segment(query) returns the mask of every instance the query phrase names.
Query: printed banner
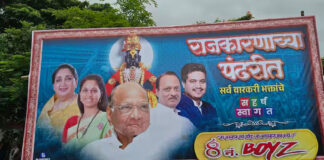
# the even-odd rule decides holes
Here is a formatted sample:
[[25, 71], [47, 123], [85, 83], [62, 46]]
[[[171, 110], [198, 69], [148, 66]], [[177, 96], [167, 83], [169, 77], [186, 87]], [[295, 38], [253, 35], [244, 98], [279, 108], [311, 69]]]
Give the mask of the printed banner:
[[[322, 127], [324, 103], [323, 82], [315, 29], [314, 17], [297, 17], [299, 18], [278, 19], [170, 27], [119, 28], [34, 31], [29, 84], [29, 92], [23, 155], [23, 159], [131, 159], [136, 155], [138, 159], [188, 159], [196, 158], [194, 151], [194, 141], [199, 133], [211, 132], [252, 131], [260, 130], [263, 135], [271, 134], [282, 135], [288, 129], [287, 133], [295, 135], [289, 140], [304, 144], [298, 137], [307, 133], [294, 129], [307, 129], [315, 135], [311, 140], [318, 143], [322, 147]], [[245, 155], [249, 157], [258, 152], [254, 148], [263, 145], [284, 147], [291, 144], [278, 137], [278, 141], [253, 140]], [[270, 157], [288, 157], [287, 152], [276, 150]], [[315, 149], [298, 147], [288, 151], [307, 150], [307, 155]], [[241, 148], [234, 147], [241, 157]], [[240, 144], [244, 142], [239, 139], [234, 141]], [[220, 145], [222, 140], [216, 139]], [[265, 153], [259, 153], [264, 157]]]
[[197, 158], [201, 160], [206, 159], [217, 159], [228, 160], [235, 159], [278, 160], [282, 159], [287, 160], [311, 160], [315, 159], [318, 149], [318, 145], [316, 137], [310, 130], [304, 129], [297, 129], [293, 130], [283, 130], [261, 131], [248, 131], [226, 132], [210, 132], [200, 133], [197, 137], [195, 143], [195, 151]]

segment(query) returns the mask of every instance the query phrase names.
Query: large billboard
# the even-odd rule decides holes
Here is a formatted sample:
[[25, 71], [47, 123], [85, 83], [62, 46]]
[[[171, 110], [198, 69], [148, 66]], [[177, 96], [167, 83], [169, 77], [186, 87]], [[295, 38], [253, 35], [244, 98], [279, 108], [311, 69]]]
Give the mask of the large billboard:
[[[322, 71], [314, 17], [288, 18], [180, 26], [158, 27], [79, 29], [34, 31], [29, 82], [28, 101], [22, 159], [132, 159], [135, 155], [139, 159], [208, 159], [237, 158], [241, 156], [264, 159], [304, 159], [306, 154], [319, 155], [323, 154], [323, 132], [324, 100]], [[233, 146], [217, 152], [221, 148], [222, 140], [229, 140], [249, 146], [255, 153], [245, 147], [235, 155]], [[253, 149], [254, 143], [267, 143], [271, 146], [282, 146], [281, 150], [272, 155], [262, 147]], [[314, 145], [307, 149], [297, 145], [310, 145]], [[311, 138], [301, 141], [304, 134]], [[207, 136], [204, 141], [197, 138]]]

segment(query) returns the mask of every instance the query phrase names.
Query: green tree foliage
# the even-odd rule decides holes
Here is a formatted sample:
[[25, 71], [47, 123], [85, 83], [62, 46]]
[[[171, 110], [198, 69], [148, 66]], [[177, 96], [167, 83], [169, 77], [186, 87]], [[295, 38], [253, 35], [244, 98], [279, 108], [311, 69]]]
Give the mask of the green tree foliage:
[[[123, 15], [119, 14], [118, 15], [118, 10], [111, 8], [113, 7], [108, 7], [104, 9], [103, 9], [98, 6], [94, 7], [91, 7], [97, 10], [93, 11], [95, 10], [85, 9], [81, 9], [78, 7], [72, 7], [67, 9], [61, 10], [57, 10], [53, 11], [53, 14], [56, 18], [58, 20], [64, 21], [64, 22], [61, 27], [62, 28], [95, 28], [99, 26], [102, 27], [125, 27], [130, 26], [128, 22]], [[97, 11], [100, 10], [102, 11]]]
[[14, 27], [17, 28], [23, 27], [22, 26], [20, 22], [21, 21], [28, 21], [37, 24], [41, 22], [41, 15], [39, 11], [25, 4], [17, 3], [19, 4], [15, 4], [7, 5], [7, 6], [3, 8], [3, 14], [1, 15], [0, 22], [2, 22], [3, 25], [1, 25], [1, 31], [2, 31], [6, 28]]
[[251, 12], [249, 10], [246, 14], [246, 15], [243, 16], [238, 18], [229, 19], [228, 21], [239, 21], [246, 20], [250, 20], [254, 18]]
[[[76, 28], [120, 27], [137, 26], [151, 26], [155, 24], [151, 17], [151, 13], [145, 10], [145, 5], [157, 5], [154, 0], [139, 0], [119, 1], [119, 8], [113, 8], [109, 3], [101, 4], [90, 4], [86, 1], [81, 2], [77, 0], [2, 0], [0, 3], [0, 76], [0, 131], [5, 133], [4, 141], [0, 141], [0, 145], [4, 144], [10, 149], [15, 147], [20, 149], [22, 145], [26, 107], [28, 84], [28, 80], [32, 33], [33, 30], [55, 29]], [[9, 150], [5, 156], [0, 158], [8, 159]]]
[[15, 4], [19, 4], [19, 3], [28, 5], [37, 10], [43, 9], [45, 8], [62, 9], [76, 6], [84, 8], [85, 7], [89, 5], [90, 4], [86, 1], [81, 2], [78, 0], [2, 0], [2, 3], [0, 4], [0, 8], [2, 8], [8, 5]]
[[[33, 26], [33, 24], [25, 21], [21, 21], [22, 28], [6, 28], [4, 32], [0, 34], [0, 104], [0, 130], [5, 132], [5, 137], [1, 143], [6, 145], [10, 148], [21, 147], [23, 135], [26, 110], [26, 104], [28, 85], [28, 79], [21, 77], [28, 75], [29, 71], [30, 54], [31, 34], [33, 30], [40, 29], [46, 29], [41, 25]], [[6, 159], [10, 157], [6, 157]]]
[[154, 26], [155, 24], [154, 20], [152, 18], [152, 14], [146, 10], [146, 6], [144, 5], [152, 5], [155, 7], [157, 7], [157, 2], [154, 0], [117, 0], [116, 4], [118, 4], [123, 14], [125, 14], [131, 26]]
[[0, 79], [1, 77], [0, 92], [1, 98], [0, 103], [1, 107], [0, 110], [1, 114], [6, 115], [12, 115], [11, 117], [3, 116], [0, 117], [0, 123], [1, 127], [10, 128], [13, 123], [15, 127], [22, 125], [24, 121], [23, 116], [24, 118], [24, 113], [26, 106], [25, 102], [27, 94], [26, 89], [27, 91], [27, 79], [22, 79], [21, 76], [28, 74], [29, 68], [29, 57], [31, 53], [27, 52], [20, 55], [8, 55], [3, 53], [0, 55], [1, 59], [7, 59], [0, 61]]
[[[241, 16], [243, 17], [234, 18], [227, 20], [223, 19], [222, 21], [220, 18], [215, 18], [217, 19], [213, 22], [216, 23], [220, 22], [235, 21], [250, 20], [254, 18], [251, 12], [249, 11], [245, 14], [247, 15]], [[206, 24], [207, 22], [202, 20], [201, 21], [197, 21], [196, 24]]]
[[0, 23], [1, 25], [0, 32], [4, 32], [4, 28], [8, 28], [13, 27], [18, 28], [22, 27], [19, 22], [23, 20], [34, 23], [36, 25], [43, 23], [52, 25], [58, 22], [54, 20], [55, 18], [52, 14], [45, 11], [50, 10], [57, 10], [64, 9], [72, 7], [76, 7], [85, 8], [89, 6], [89, 2], [81, 2], [77, 0], [2, 0], [2, 2], [0, 5]]
[[21, 23], [22, 27], [20, 28], [6, 28], [4, 32], [0, 34], [0, 53], [15, 54], [22, 54], [31, 50], [31, 34], [33, 30], [40, 29], [45, 29], [45, 26], [41, 25], [35, 26], [33, 26], [33, 23], [31, 23], [24, 21], [19, 22]]

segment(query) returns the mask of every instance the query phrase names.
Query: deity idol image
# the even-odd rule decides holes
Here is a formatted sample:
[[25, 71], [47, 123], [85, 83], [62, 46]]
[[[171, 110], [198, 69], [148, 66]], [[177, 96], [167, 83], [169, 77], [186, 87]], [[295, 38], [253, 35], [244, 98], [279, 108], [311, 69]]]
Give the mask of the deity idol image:
[[131, 81], [139, 83], [141, 85], [147, 90], [149, 99], [151, 106], [151, 107], [155, 107], [157, 103], [157, 100], [155, 94], [155, 87], [156, 77], [152, 73], [148, 71], [146, 66], [141, 61], [141, 57], [140, 53], [141, 49], [141, 45], [139, 39], [139, 38], [135, 33], [131, 33], [125, 38], [122, 50], [122, 52], [125, 52], [124, 61], [121, 65], [119, 69], [112, 75], [108, 81], [105, 86], [106, 88], [107, 94], [109, 97], [114, 87], [120, 84]]

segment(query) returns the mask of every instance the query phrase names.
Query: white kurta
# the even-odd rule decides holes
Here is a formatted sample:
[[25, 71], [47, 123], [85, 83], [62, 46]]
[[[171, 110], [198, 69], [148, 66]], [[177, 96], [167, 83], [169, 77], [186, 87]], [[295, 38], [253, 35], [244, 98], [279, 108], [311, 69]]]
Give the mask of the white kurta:
[[106, 160], [114, 159], [123, 160], [135, 159], [148, 160], [154, 160], [167, 159], [171, 158], [172, 153], [177, 149], [183, 144], [188, 141], [192, 138], [191, 136], [195, 129], [191, 122], [187, 119], [178, 115], [174, 110], [165, 106], [159, 103], [156, 108], [150, 110], [150, 125], [148, 129], [144, 132], [138, 136], [134, 137], [133, 141], [124, 149], [120, 149], [121, 144], [117, 138], [115, 132], [111, 138], [106, 138], [93, 142], [89, 144], [83, 148], [81, 153], [83, 159]]

